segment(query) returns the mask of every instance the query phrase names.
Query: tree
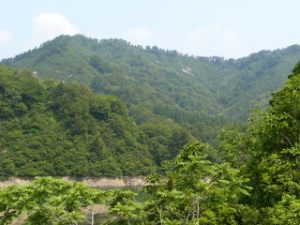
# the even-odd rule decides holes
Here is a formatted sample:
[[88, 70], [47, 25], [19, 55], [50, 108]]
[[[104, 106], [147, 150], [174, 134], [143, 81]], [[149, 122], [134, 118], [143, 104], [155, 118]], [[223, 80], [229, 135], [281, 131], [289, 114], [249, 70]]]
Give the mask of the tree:
[[19, 215], [23, 212], [26, 212], [28, 216], [26, 220], [26, 224], [39, 225], [51, 224], [56, 225], [64, 225], [68, 224], [73, 225], [77, 224], [84, 219], [85, 215], [82, 208], [95, 203], [101, 202], [103, 199], [103, 194], [101, 191], [89, 188], [82, 184], [74, 182], [69, 182], [62, 180], [49, 177], [45, 177], [43, 178], [37, 178], [31, 185], [16, 187], [8, 187], [0, 191], [0, 207], [1, 213], [0, 220], [0, 224], [9, 224], [11, 220]]
[[[233, 169], [229, 163], [217, 164], [208, 160], [206, 153], [208, 145], [199, 142], [185, 146], [177, 157], [170, 164], [166, 176], [161, 176], [156, 174], [147, 178], [149, 184], [145, 188], [145, 193], [147, 197], [141, 210], [140, 205], [129, 200], [124, 201], [124, 198], [117, 198], [112, 207], [113, 212], [122, 220], [121, 224], [168, 224], [172, 225], [179, 224], [238, 224], [237, 217], [244, 215], [238, 209], [243, 205], [239, 202], [242, 196], [249, 195], [250, 188], [245, 183], [249, 181], [241, 175], [237, 169]], [[135, 223], [130, 223], [130, 213], [135, 212]], [[124, 218], [124, 213], [128, 216]], [[141, 223], [136, 221], [144, 221]]]
[[300, 82], [299, 64], [293, 69], [294, 73], [290, 75], [286, 85], [283, 89], [273, 94], [268, 110], [253, 118], [247, 135], [248, 137], [246, 147], [251, 158], [246, 168], [246, 173], [249, 173], [252, 181], [253, 191], [252, 201], [258, 207], [271, 207], [279, 202], [283, 197], [286, 194], [299, 198], [300, 184], [299, 150], [300, 122], [300, 94], [299, 90]]

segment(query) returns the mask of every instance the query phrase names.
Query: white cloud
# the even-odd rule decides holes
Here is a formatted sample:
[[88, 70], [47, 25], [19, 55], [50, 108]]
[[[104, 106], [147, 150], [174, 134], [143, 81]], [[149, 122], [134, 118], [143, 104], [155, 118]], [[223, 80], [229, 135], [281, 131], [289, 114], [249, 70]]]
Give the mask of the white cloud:
[[141, 26], [143, 27], [133, 27], [128, 30], [123, 36], [123, 38], [130, 42], [134, 44], [141, 45], [149, 45], [153, 44], [154, 41], [157, 36], [157, 33], [153, 30], [147, 27], [145, 27]]
[[3, 30], [0, 30], [0, 45], [5, 45], [11, 42], [12, 40], [12, 35], [9, 33]]
[[79, 32], [78, 28], [74, 25], [66, 18], [61, 14], [57, 13], [40, 13], [34, 20], [34, 31], [36, 38], [43, 41], [48, 40], [62, 34], [73, 35], [74, 35]]
[[211, 56], [224, 56], [228, 58], [232, 57], [234, 58], [238, 57], [243, 56], [248, 52], [247, 40], [235, 31], [233, 30], [225, 29], [220, 23], [216, 23], [209, 26], [200, 27], [192, 31], [186, 38], [185, 47], [185, 51], [196, 55]]

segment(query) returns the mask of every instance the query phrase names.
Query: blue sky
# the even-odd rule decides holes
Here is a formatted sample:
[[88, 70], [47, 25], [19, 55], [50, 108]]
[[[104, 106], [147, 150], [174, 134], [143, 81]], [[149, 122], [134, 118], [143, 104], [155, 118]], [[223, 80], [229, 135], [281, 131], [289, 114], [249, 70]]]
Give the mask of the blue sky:
[[263, 49], [274, 49], [286, 47], [293, 44], [300, 44], [299, 14], [300, 4], [299, 0], [201, 0], [72, 0], [0, 0], [1, 4], [0, 25], [0, 59], [12, 56], [38, 46], [42, 43], [60, 34], [68, 34], [72, 35], [78, 33], [97, 38], [123, 38], [134, 44], [145, 45], [154, 45], [166, 49], [174, 49], [191, 55], [206, 56], [241, 57]]

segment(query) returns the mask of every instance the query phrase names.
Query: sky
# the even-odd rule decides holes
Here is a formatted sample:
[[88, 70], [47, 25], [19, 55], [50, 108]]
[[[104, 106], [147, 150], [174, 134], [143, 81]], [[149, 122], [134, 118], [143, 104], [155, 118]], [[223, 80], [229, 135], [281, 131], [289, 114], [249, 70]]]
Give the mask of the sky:
[[295, 44], [300, 44], [299, 14], [300, 0], [184, 0], [8, 0], [0, 0], [1, 5], [0, 24], [0, 59], [10, 57], [38, 46], [42, 43], [62, 34], [74, 35], [79, 33], [91, 37], [100, 39], [107, 38], [122, 38], [135, 45], [150, 46], [155, 45], [163, 49], [176, 50], [182, 53], [197, 56], [219, 56], [227, 58], [239, 58], [264, 49], [271, 50], [286, 47]]

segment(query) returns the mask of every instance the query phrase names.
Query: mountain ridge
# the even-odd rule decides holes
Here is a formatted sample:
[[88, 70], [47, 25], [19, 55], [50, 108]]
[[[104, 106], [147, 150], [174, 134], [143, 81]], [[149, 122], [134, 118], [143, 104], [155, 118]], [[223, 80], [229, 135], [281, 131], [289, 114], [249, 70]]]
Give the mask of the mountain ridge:
[[[220, 128], [225, 120], [233, 122], [244, 122], [249, 115], [250, 109], [257, 105], [265, 106], [270, 98], [270, 94], [282, 86], [287, 77], [294, 65], [300, 58], [300, 46], [296, 45], [272, 51], [264, 50], [239, 59], [225, 59], [221, 57], [195, 57], [182, 54], [174, 50], [163, 50], [155, 46], [149, 47], [135, 46], [126, 41], [119, 39], [107, 39], [101, 40], [89, 38], [81, 35], [73, 36], [60, 36], [43, 44], [39, 47], [10, 59], [2, 60], [1, 63], [17, 67], [29, 68], [36, 71], [37, 75], [43, 78], [52, 78], [67, 81], [75, 81], [85, 83], [98, 93], [119, 96], [128, 106], [131, 114], [138, 123], [143, 123], [158, 115], [166, 118], [170, 118], [188, 129], [191, 129], [194, 136], [209, 140], [211, 135], [216, 136], [216, 132], [208, 132], [211, 127]], [[192, 118], [199, 118], [196, 127]]]

